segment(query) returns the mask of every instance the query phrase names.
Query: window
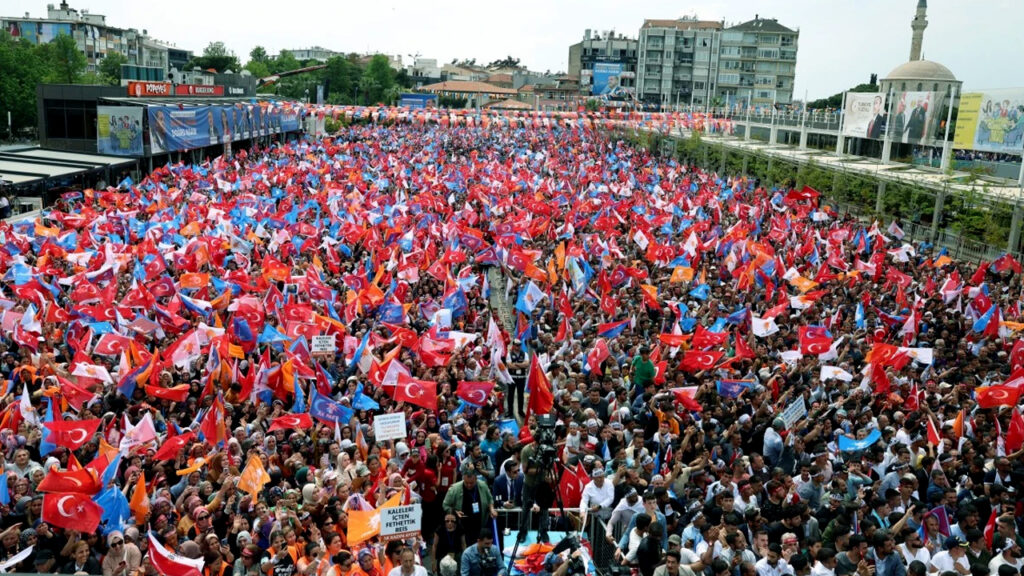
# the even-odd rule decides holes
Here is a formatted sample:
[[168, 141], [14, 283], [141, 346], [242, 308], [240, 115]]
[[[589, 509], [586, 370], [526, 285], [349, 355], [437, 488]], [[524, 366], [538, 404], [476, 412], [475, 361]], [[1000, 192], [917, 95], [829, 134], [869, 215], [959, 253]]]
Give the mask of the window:
[[760, 49], [757, 54], [759, 58], [772, 59], [777, 59], [779, 56], [779, 51], [775, 49]]
[[917, 84], [917, 91], [922, 91], [923, 89], [923, 83], [918, 82], [920, 83]]
[[933, 92], [938, 92], [939, 88], [939, 87], [938, 83], [934, 83], [933, 86]]

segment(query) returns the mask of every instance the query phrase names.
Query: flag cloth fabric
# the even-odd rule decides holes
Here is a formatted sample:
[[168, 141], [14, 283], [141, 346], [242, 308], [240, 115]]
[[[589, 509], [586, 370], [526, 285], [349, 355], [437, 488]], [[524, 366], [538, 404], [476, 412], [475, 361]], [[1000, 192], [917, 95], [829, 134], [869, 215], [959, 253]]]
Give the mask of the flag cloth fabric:
[[140, 472], [129, 503], [130, 509], [136, 521], [136, 525], [145, 525], [148, 516], [150, 511], [150, 502], [146, 484], [144, 472]]
[[876, 429], [862, 439], [858, 440], [850, 438], [844, 435], [839, 435], [838, 446], [840, 452], [856, 452], [865, 450], [877, 442], [881, 437], [881, 432]]
[[271, 480], [269, 475], [263, 466], [262, 461], [257, 455], [253, 454], [249, 458], [248, 462], [240, 475], [237, 487], [241, 490], [249, 494], [255, 499], [262, 490], [264, 485]]
[[188, 558], [177, 554], [164, 548], [156, 538], [153, 532], [149, 532], [148, 550], [150, 562], [158, 574], [165, 576], [202, 576], [205, 563], [203, 558]]
[[975, 395], [979, 408], [993, 408], [999, 406], [1015, 406], [1017, 403], [1022, 391], [1020, 387], [1001, 385], [995, 385], [991, 386], [983, 386], [975, 389]]
[[42, 520], [50, 524], [69, 530], [74, 530], [86, 533], [95, 532], [99, 524], [103, 511], [88, 495], [71, 493], [48, 493], [43, 496]]
[[361, 510], [350, 508], [348, 512], [349, 518], [347, 540], [349, 546], [354, 546], [366, 541], [378, 535], [380, 531], [380, 517], [382, 509], [396, 507], [402, 505], [403, 497], [403, 492], [398, 492], [386, 501], [378, 508], [370, 510]]
[[59, 420], [43, 423], [48, 430], [47, 440], [58, 446], [64, 447], [72, 450], [76, 450], [85, 444], [97, 430], [102, 420], [98, 419], [90, 419], [86, 420]]
[[540, 415], [548, 414], [552, 410], [554, 403], [554, 397], [550, 382], [542, 368], [535, 353], [531, 358], [527, 382], [527, 389], [529, 393], [527, 415], [531, 414]]
[[597, 331], [599, 337], [609, 339], [615, 338], [622, 334], [625, 329], [630, 325], [630, 319], [617, 322], [605, 323], [599, 325]]

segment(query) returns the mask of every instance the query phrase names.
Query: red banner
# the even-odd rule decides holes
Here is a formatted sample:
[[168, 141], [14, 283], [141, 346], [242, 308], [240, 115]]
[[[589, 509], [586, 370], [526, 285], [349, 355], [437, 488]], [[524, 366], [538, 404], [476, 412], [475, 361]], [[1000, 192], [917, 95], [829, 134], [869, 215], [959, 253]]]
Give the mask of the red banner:
[[135, 97], [160, 96], [172, 96], [172, 83], [163, 82], [129, 81], [128, 86], [128, 95]]
[[208, 85], [180, 84], [174, 87], [174, 94], [181, 96], [224, 96], [224, 86], [220, 85], [216, 86]]

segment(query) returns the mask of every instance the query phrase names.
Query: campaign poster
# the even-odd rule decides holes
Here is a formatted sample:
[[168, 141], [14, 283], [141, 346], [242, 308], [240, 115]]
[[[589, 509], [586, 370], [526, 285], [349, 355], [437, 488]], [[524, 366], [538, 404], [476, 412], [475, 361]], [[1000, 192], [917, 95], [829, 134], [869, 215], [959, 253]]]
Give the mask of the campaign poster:
[[923, 144], [932, 139], [937, 111], [937, 93], [929, 92], [898, 92], [894, 94], [895, 100], [892, 106], [892, 113], [888, 123], [892, 142], [916, 144]]
[[594, 64], [592, 95], [609, 95], [615, 93], [619, 87], [621, 77], [624, 67], [622, 63], [598, 62]]
[[1024, 148], [1024, 87], [971, 93], [961, 95], [955, 134], [954, 144], [956, 148], [998, 153], [1009, 153], [1020, 154]]
[[210, 112], [209, 107], [187, 107], [186, 108], [151, 106], [148, 110], [150, 137], [152, 152], [156, 153], [201, 148], [210, 144]]
[[849, 137], [880, 139], [884, 136], [884, 131], [886, 119], [885, 95], [880, 93], [863, 93], [847, 92], [843, 115], [843, 124], [842, 135]]
[[121, 156], [142, 156], [144, 152], [143, 147], [143, 108], [131, 106], [97, 106], [97, 150], [99, 154]]

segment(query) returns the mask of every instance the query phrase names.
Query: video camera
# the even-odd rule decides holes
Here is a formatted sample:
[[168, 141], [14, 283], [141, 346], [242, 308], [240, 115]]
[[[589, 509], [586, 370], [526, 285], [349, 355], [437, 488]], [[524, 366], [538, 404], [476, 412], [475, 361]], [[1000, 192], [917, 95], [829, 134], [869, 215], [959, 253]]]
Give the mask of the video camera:
[[575, 551], [581, 548], [581, 544], [576, 534], [567, 536], [557, 545], [552, 549], [551, 554], [554, 556], [568, 549], [570, 553], [567, 561], [567, 576], [586, 575], [586, 569], [583, 558], [572, 555]]
[[537, 420], [537, 431], [534, 438], [537, 445], [535, 454], [532, 459], [531, 465], [536, 467], [540, 470], [553, 470], [555, 462], [557, 461], [557, 436], [555, 430], [557, 423], [557, 419], [552, 415], [542, 415]]
[[482, 551], [480, 558], [480, 572], [481, 576], [495, 576], [499, 570], [499, 565], [498, 558], [492, 554], [492, 549], [489, 546]]

